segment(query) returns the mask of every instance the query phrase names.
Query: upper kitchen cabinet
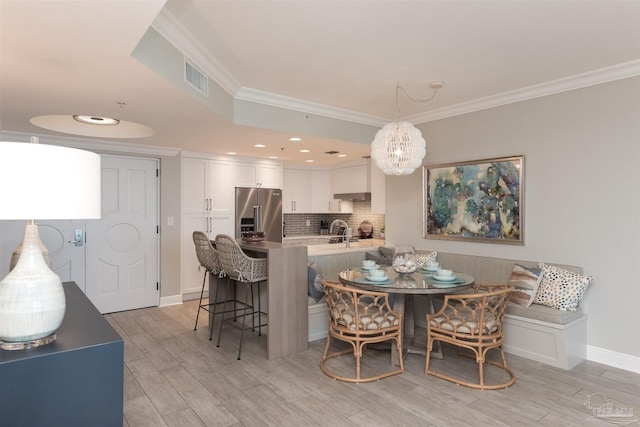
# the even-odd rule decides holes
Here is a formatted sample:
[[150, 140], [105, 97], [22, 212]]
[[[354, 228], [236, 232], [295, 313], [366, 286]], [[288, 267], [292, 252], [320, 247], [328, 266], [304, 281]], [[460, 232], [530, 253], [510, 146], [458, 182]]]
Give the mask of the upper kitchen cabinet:
[[234, 187], [233, 178], [235, 174], [235, 165], [229, 161], [200, 158], [184, 157], [182, 161], [182, 213], [185, 214], [214, 212], [219, 213], [232, 213], [234, 208]]
[[378, 214], [385, 214], [385, 176], [369, 159], [365, 160], [361, 160], [340, 165], [332, 171], [332, 182], [333, 194], [364, 193], [371, 193], [371, 212]]
[[268, 163], [264, 162], [256, 163], [243, 163], [237, 163], [235, 187], [251, 187], [272, 188], [283, 189], [283, 168], [281, 163]]
[[334, 194], [355, 193], [359, 193], [370, 192], [370, 186], [368, 169], [368, 165], [366, 161], [362, 161], [341, 165], [334, 169], [332, 175], [332, 185]]
[[311, 208], [313, 213], [331, 213], [333, 197], [331, 185], [331, 170], [311, 170], [311, 185], [310, 187], [312, 194]]
[[284, 169], [283, 174], [284, 179], [283, 192], [283, 213], [312, 213], [313, 209], [312, 202], [314, 198], [312, 195], [312, 171], [308, 170], [294, 169]]

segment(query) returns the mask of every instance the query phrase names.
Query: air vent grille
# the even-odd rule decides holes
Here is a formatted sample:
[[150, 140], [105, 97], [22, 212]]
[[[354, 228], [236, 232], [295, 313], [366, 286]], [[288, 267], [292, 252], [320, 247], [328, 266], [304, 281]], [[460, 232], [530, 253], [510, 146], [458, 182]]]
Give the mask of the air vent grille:
[[208, 76], [202, 72], [191, 62], [185, 57], [184, 59], [185, 67], [185, 81], [194, 87], [195, 89], [206, 97], [210, 96], [209, 95], [208, 90]]

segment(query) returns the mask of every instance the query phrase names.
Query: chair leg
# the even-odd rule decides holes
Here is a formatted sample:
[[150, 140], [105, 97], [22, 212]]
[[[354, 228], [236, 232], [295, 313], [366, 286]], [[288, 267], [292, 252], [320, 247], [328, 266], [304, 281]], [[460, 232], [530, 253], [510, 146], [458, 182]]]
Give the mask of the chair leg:
[[[245, 304], [244, 307], [242, 319], [243, 325], [241, 325], [241, 331], [239, 347], [237, 360], [241, 360], [241, 354], [243, 339], [244, 332], [245, 328], [244, 323], [246, 318], [249, 298], [249, 292], [253, 300], [253, 295], [252, 288], [251, 284], [247, 283], [246, 286]], [[254, 309], [252, 305], [252, 314]]]
[[199, 315], [202, 305], [203, 294], [206, 281], [206, 277], [208, 272], [209, 271], [205, 270], [202, 286], [201, 293], [199, 301], [194, 330], [194, 332], [197, 328], [198, 321], [199, 317]]
[[252, 324], [252, 332], [255, 332], [255, 306], [256, 308], [255, 304], [253, 288], [252, 285], [250, 288], [249, 286], [247, 287], [251, 289], [251, 301], [252, 313], [251, 311], [252, 320], [251, 318]]
[[261, 331], [262, 323], [261, 318], [262, 314], [261, 307], [261, 297], [260, 288], [261, 284], [259, 281], [257, 285], [258, 295], [258, 329], [259, 331], [258, 336], [261, 336]]
[[[222, 316], [219, 327], [219, 332], [216, 347], [220, 347], [220, 342], [221, 338], [222, 328], [224, 321], [224, 315], [226, 311], [226, 304], [229, 287], [231, 283], [231, 278], [227, 277], [227, 285], [225, 289], [224, 299], [225, 303], [225, 309], [223, 309]], [[234, 315], [234, 321], [235, 319], [235, 310], [233, 311]], [[234, 306], [234, 310], [235, 308], [235, 301], [233, 302]], [[234, 288], [234, 297], [235, 295], [235, 286]]]
[[425, 374], [429, 374], [429, 370], [430, 358], [433, 345], [433, 340], [428, 335], [427, 340], [426, 358], [425, 365]]
[[[215, 321], [215, 317], [217, 313], [217, 307], [219, 303], [218, 301], [218, 297], [220, 285], [219, 280], [216, 284], [216, 288], [214, 296], [214, 301], [213, 310], [211, 318], [209, 341], [213, 340], [212, 339], [213, 329]], [[224, 314], [226, 306], [226, 296], [227, 292], [225, 289], [225, 298], [221, 304], [223, 304], [222, 314], [224, 319]], [[209, 301], [211, 304], [211, 277], [210, 275], [209, 288]]]

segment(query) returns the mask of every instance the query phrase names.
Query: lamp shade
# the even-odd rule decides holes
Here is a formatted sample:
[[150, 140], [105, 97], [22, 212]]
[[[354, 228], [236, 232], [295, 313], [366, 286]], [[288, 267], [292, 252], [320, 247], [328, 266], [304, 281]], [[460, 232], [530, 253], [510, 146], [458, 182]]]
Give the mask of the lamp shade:
[[0, 142], [0, 220], [28, 220], [20, 255], [14, 269], [0, 282], [0, 350], [21, 350], [48, 344], [56, 340], [56, 332], [64, 317], [66, 306], [65, 294], [59, 277], [48, 266], [43, 255], [37, 226], [34, 220], [82, 219], [101, 218], [101, 165], [100, 156], [94, 153], [70, 148], [32, 143]]
[[101, 180], [100, 155], [90, 152], [71, 148], [41, 144], [13, 142], [0, 142], [0, 219], [7, 220], [27, 220], [84, 219], [101, 218]]
[[421, 132], [409, 122], [392, 122], [387, 124], [377, 132], [371, 147], [371, 157], [377, 167], [382, 170], [385, 175], [409, 175], [422, 164], [422, 161], [426, 154], [426, 142], [422, 136]]

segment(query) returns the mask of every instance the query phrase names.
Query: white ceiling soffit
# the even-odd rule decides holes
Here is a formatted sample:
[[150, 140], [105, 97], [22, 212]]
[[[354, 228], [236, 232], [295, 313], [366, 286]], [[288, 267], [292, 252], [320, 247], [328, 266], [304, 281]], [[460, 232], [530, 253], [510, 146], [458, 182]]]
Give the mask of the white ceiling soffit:
[[267, 92], [242, 86], [222, 64], [209, 54], [196, 38], [192, 36], [186, 28], [167, 10], [163, 9], [151, 26], [170, 43], [200, 68], [214, 81], [236, 99], [281, 108], [308, 113], [331, 118], [379, 127], [383, 126], [388, 120], [384, 118], [324, 105]]
[[[242, 86], [240, 82], [215, 58], [211, 56], [196, 38], [166, 9], [162, 9], [151, 26], [188, 58], [200, 67], [206, 74], [231, 95], [234, 99], [302, 112], [314, 114], [325, 117], [379, 127], [396, 117], [386, 118], [293, 98]], [[401, 117], [402, 120], [418, 124], [531, 99], [640, 75], [640, 59], [568, 77], [486, 97], [417, 114]]]

